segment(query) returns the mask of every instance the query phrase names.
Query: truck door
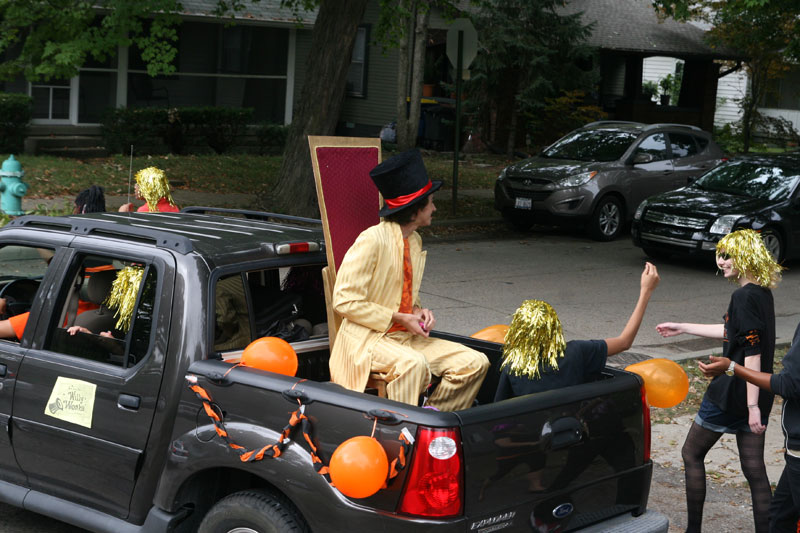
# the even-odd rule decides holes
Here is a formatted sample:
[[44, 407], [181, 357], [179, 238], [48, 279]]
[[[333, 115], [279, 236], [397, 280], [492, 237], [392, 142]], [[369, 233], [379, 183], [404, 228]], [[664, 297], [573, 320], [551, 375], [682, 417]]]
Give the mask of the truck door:
[[13, 445], [20, 467], [27, 476], [32, 489], [67, 499], [121, 518], [126, 518], [139, 471], [145, 459], [144, 453], [158, 402], [164, 364], [175, 261], [165, 251], [161, 256], [111, 255], [107, 251], [71, 250], [71, 257], [65, 258], [62, 282], [52, 290], [51, 305], [45, 309], [36, 329], [37, 339], [21, 364], [14, 401]]
[[[54, 248], [40, 248], [8, 242], [0, 243], [0, 318], [0, 479], [22, 486], [26, 484], [25, 476], [18, 465], [11, 444], [11, 419], [14, 393], [20, 364], [30, 343], [35, 324], [35, 319], [29, 319], [34, 304], [41, 307], [41, 295], [39, 290], [54, 254]], [[34, 317], [39, 314], [34, 310]]]

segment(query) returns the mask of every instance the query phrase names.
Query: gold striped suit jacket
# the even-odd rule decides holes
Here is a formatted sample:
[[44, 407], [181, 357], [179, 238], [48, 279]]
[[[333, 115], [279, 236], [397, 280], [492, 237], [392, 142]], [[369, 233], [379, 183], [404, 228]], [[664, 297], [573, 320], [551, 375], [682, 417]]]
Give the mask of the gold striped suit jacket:
[[[346, 254], [337, 272], [333, 296], [333, 307], [343, 318], [330, 357], [331, 380], [349, 389], [363, 391], [369, 378], [372, 348], [391, 326], [392, 313], [398, 311], [401, 303], [403, 279], [403, 241], [401, 229], [397, 223], [384, 221], [362, 232]], [[408, 239], [413, 276], [412, 289], [412, 301], [419, 305], [418, 296], [427, 253], [421, 250], [421, 238], [415, 231]]]

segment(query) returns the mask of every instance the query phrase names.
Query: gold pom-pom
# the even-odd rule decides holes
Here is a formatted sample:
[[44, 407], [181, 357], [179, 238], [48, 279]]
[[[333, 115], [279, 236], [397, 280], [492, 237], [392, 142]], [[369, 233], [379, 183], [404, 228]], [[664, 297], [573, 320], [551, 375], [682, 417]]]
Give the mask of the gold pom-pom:
[[505, 337], [505, 343], [503, 351], [504, 359], [500, 368], [507, 368], [510, 374], [532, 378], [538, 378], [544, 365], [554, 369], [558, 369], [558, 360], [563, 356], [566, 344], [563, 334], [561, 323], [554, 309], [546, 302], [539, 300], [525, 300], [513, 315], [510, 327]]
[[137, 172], [135, 178], [141, 194], [149, 206], [149, 212], [156, 212], [158, 209], [157, 205], [159, 201], [163, 196], [172, 206], [176, 205], [171, 195], [169, 183], [164, 172], [156, 167], [148, 167]]
[[143, 277], [144, 269], [138, 266], [128, 266], [119, 271], [114, 281], [109, 295], [104, 303], [110, 308], [116, 310], [114, 315], [118, 320], [115, 326], [118, 330], [127, 332], [130, 326], [136, 301]]
[[763, 287], [774, 288], [781, 279], [781, 272], [784, 268], [776, 262], [765, 246], [760, 234], [751, 229], [742, 229], [728, 234], [719, 241], [716, 246], [716, 252], [718, 256], [725, 254], [731, 256], [733, 268], [737, 270], [741, 276], [747, 276]]

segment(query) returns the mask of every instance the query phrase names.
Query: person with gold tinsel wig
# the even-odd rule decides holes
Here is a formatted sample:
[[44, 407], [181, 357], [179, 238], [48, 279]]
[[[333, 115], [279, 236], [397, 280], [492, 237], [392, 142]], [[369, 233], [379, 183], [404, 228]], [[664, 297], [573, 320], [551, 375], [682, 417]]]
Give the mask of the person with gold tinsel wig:
[[[144, 199], [146, 203], [137, 209], [138, 212], [178, 212], [179, 210], [171, 195], [169, 183], [164, 172], [156, 167], [149, 167], [139, 171], [135, 175], [136, 184], [135, 189], [136, 197], [140, 199]], [[134, 210], [134, 205], [131, 203], [127, 203], [119, 207], [119, 212], [130, 212]]]
[[502, 371], [494, 401], [580, 384], [602, 371], [606, 364], [607, 357], [629, 349], [633, 342], [640, 326], [650, 298], [660, 280], [656, 267], [648, 261], [643, 270], [640, 280], [640, 293], [636, 306], [619, 336], [602, 340], [576, 340], [565, 342], [560, 321], [556, 313], [548, 303], [540, 300], [526, 300], [514, 313], [510, 327], [506, 335], [503, 351]]
[[722, 339], [724, 356], [731, 362], [726, 374], [715, 377], [709, 385], [682, 449], [685, 471], [688, 515], [687, 532], [701, 532], [705, 490], [705, 476], [704, 459], [708, 452], [724, 433], [735, 433], [743, 472], [750, 486], [756, 532], [768, 532], [771, 491], [763, 456], [766, 427], [773, 402], [773, 394], [733, 377], [733, 370], [736, 363], [751, 370], [772, 374], [775, 342], [775, 320], [772, 290], [780, 280], [782, 268], [767, 250], [759, 234], [752, 229], [734, 231], [722, 238], [716, 246], [716, 265], [726, 279], [738, 286], [732, 295], [723, 323], [703, 324], [664, 322], [656, 327], [664, 338], [683, 334]]

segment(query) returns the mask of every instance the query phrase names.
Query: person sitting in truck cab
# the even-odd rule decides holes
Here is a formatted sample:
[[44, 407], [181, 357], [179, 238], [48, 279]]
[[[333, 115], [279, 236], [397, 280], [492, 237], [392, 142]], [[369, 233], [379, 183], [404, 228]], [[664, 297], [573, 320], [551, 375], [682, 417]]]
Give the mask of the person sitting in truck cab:
[[[180, 212], [171, 194], [169, 183], [164, 172], [156, 167], [148, 167], [137, 172], [135, 176], [136, 181], [135, 188], [135, 193], [137, 198], [145, 200], [145, 204], [135, 211], [142, 212]], [[134, 210], [134, 203], [126, 203], [119, 207], [119, 212], [130, 212]]]
[[430, 182], [419, 150], [413, 150], [396, 155], [373, 168], [369, 174], [386, 202], [378, 213], [384, 220], [362, 232], [347, 252], [338, 270], [333, 295], [333, 308], [343, 319], [331, 352], [330, 367], [332, 381], [352, 390], [363, 391], [371, 371], [386, 375], [388, 399], [417, 406], [420, 395], [430, 382], [432, 374], [443, 378], [429, 398], [428, 404], [441, 410], [459, 410], [472, 406], [489, 366], [487, 356], [457, 343], [428, 336], [435, 323], [433, 313], [419, 303], [419, 292], [426, 255], [421, 249], [421, 239], [416, 229], [430, 225], [434, 211], [433, 194], [443, 182]]
[[498, 401], [522, 395], [540, 392], [583, 383], [605, 367], [607, 357], [629, 349], [633, 342], [640, 326], [649, 300], [660, 279], [655, 266], [647, 262], [640, 278], [640, 294], [636, 305], [625, 327], [619, 336], [602, 340], [576, 340], [565, 343], [560, 320], [550, 305], [540, 300], [528, 300], [514, 313], [503, 350], [502, 371], [494, 401]]

